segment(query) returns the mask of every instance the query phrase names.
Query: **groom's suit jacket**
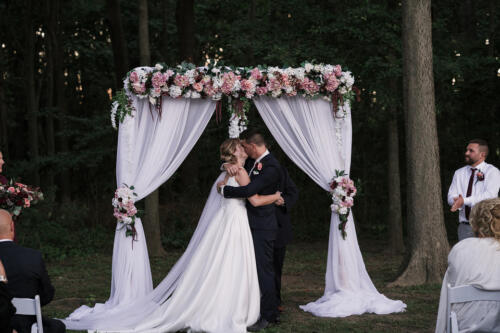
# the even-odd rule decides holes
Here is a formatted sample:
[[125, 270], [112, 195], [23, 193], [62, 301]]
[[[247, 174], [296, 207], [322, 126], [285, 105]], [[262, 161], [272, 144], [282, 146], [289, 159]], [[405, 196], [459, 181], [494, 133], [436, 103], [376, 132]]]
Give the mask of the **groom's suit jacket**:
[[[251, 180], [248, 185], [239, 187], [224, 186], [224, 197], [229, 198], [247, 198], [256, 194], [265, 195], [275, 194], [279, 189], [281, 178], [281, 167], [279, 163], [272, 154], [267, 154], [260, 162], [262, 166], [261, 170], [258, 170], [257, 165], [249, 175]], [[271, 204], [258, 207], [253, 207], [247, 199], [246, 205], [248, 214], [250, 228], [256, 230], [278, 230], [278, 225], [275, 210], [275, 205]], [[251, 159], [247, 159], [245, 166], [247, 173], [251, 169], [255, 161]]]

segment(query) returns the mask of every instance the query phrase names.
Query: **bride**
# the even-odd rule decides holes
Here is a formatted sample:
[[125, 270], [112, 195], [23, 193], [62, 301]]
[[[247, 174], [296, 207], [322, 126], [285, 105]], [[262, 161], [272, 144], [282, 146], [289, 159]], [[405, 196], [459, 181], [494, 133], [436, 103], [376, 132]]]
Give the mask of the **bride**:
[[[152, 332], [176, 332], [182, 330], [193, 332], [233, 333], [246, 332], [246, 328], [258, 320], [260, 309], [260, 294], [256, 268], [254, 249], [244, 199], [223, 199], [222, 205], [211, 221], [197, 248], [193, 254], [172, 295], [149, 315], [138, 318], [136, 323], [129, 323], [126, 329], [111, 330], [107, 329], [103, 331]], [[227, 139], [220, 147], [221, 158], [226, 162], [238, 165], [241, 169], [235, 177], [225, 176], [225, 181], [232, 186], [243, 186], [249, 183], [250, 179], [243, 166], [247, 156], [238, 139]], [[255, 195], [248, 199], [252, 205], [258, 206], [271, 204], [280, 198], [280, 192], [265, 196]]]

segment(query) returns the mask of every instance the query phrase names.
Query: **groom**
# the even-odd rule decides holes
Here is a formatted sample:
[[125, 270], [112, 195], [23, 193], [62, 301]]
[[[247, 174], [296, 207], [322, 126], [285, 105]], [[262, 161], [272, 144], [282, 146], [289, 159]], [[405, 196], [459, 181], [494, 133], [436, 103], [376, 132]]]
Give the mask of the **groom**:
[[[258, 331], [277, 321], [278, 313], [278, 305], [273, 257], [274, 253], [274, 247], [278, 226], [274, 204], [254, 208], [247, 200], [246, 206], [253, 239], [259, 283], [261, 293], [260, 318], [255, 324], [248, 328], [249, 331]], [[256, 131], [246, 130], [239, 135], [245, 151], [249, 157], [246, 161], [245, 168], [249, 174], [251, 181], [247, 186], [238, 187], [226, 186], [220, 186], [220, 193], [227, 198], [247, 198], [256, 194], [267, 195], [277, 193], [282, 176], [280, 163], [268, 152], [263, 135]], [[236, 171], [228, 169], [229, 174]]]

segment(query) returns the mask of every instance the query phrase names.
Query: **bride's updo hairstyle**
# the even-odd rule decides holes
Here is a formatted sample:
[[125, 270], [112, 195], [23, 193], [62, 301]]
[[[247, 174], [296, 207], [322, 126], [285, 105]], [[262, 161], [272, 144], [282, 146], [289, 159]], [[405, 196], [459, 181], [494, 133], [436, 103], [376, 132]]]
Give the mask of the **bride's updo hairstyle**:
[[237, 158], [234, 154], [236, 150], [236, 147], [240, 144], [240, 140], [236, 138], [226, 139], [221, 145], [220, 148], [220, 156], [223, 161], [229, 163], [233, 164], [237, 163]]
[[472, 229], [477, 236], [482, 237], [491, 237], [495, 239], [500, 242], [500, 198], [496, 198], [492, 199], [484, 200], [477, 204], [472, 208], [470, 222]]

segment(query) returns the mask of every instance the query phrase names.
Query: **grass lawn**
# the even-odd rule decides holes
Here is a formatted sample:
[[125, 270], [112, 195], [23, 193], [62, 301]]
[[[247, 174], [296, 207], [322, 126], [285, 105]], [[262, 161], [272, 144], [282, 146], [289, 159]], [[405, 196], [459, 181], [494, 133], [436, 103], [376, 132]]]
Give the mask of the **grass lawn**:
[[[291, 244], [288, 249], [284, 270], [283, 293], [285, 311], [281, 316], [281, 324], [263, 331], [268, 333], [275, 332], [305, 333], [322, 332], [433, 332], [439, 299], [440, 285], [430, 285], [408, 288], [386, 288], [387, 281], [394, 277], [402, 258], [401, 256], [391, 256], [381, 241], [361, 240], [361, 248], [369, 275], [380, 292], [393, 299], [400, 299], [408, 305], [407, 312], [393, 315], [377, 315], [367, 314], [342, 318], [318, 318], [300, 310], [298, 306], [313, 301], [322, 296], [324, 285], [324, 277], [326, 266], [327, 242]], [[85, 258], [68, 259], [61, 262], [48, 264], [49, 273], [56, 290], [56, 299], [42, 310], [45, 315], [62, 318], [80, 305], [106, 301], [109, 295], [111, 268], [111, 254]], [[169, 251], [166, 259], [151, 259], [154, 284], [158, 284], [181, 254], [181, 250]]]

